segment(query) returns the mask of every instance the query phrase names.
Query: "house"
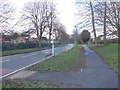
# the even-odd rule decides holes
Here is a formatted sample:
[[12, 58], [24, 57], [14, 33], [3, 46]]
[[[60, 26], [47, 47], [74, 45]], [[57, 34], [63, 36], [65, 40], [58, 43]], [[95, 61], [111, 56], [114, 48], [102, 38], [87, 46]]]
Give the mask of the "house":
[[[29, 41], [34, 42], [39, 42], [39, 39], [37, 38], [33, 38], [35, 37], [31, 38], [30, 37]], [[41, 42], [45, 43], [49, 41], [48, 40], [46, 37], [42, 37]]]
[[17, 43], [25, 43], [29, 41], [29, 39], [25, 37], [19, 37], [14, 40], [12, 40], [12, 42]]
[[11, 39], [7, 38], [0, 38], [0, 42], [11, 42]]
[[36, 38], [32, 37], [34, 38], [29, 38], [29, 41], [32, 42], [38, 42], [39, 41], [38, 38]]
[[100, 35], [96, 38], [99, 40], [103, 40], [104, 39], [104, 35]]

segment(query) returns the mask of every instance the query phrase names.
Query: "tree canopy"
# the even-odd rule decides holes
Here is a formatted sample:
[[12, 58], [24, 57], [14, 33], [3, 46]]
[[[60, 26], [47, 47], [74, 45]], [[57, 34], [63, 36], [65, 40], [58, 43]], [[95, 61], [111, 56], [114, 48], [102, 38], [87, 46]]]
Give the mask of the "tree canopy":
[[84, 30], [81, 35], [82, 37], [83, 42], [86, 43], [88, 40], [89, 42], [90, 36], [90, 32], [88, 30]]

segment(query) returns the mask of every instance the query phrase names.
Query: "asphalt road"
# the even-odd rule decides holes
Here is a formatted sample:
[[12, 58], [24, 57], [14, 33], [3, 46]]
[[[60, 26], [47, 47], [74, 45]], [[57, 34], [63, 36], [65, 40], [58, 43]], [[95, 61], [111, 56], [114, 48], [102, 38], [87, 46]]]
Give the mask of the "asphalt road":
[[80, 88], [118, 88], [118, 75], [110, 69], [108, 65], [106, 64], [102, 58], [89, 48], [85, 45], [83, 45], [83, 46], [85, 50], [85, 58], [86, 58], [84, 67], [80, 70], [79, 71], [63, 72], [46, 72], [42, 73], [38, 72], [32, 72], [32, 73], [28, 71], [19, 72], [18, 74], [12, 76], [7, 78], [8, 79], [23, 78], [25, 79], [45, 81], [51, 82], [59, 85], [64, 85], [65, 87]]
[[[48, 56], [51, 54], [51, 49], [47, 49], [47, 50], [38, 51], [30, 53], [20, 54], [13, 55], [1, 57], [3, 59], [1, 60], [0, 61], [0, 65], [2, 65], [0, 68], [0, 70], [2, 73], [0, 77], [0, 79], [5, 77], [9, 75], [24, 69], [27, 67], [28, 67], [34, 64], [45, 60], [47, 58], [52, 56]], [[71, 49], [71, 48], [75, 46], [72, 44], [68, 44], [68, 45], [60, 47], [55, 48], [55, 53], [56, 55], [66, 51], [67, 50]]]

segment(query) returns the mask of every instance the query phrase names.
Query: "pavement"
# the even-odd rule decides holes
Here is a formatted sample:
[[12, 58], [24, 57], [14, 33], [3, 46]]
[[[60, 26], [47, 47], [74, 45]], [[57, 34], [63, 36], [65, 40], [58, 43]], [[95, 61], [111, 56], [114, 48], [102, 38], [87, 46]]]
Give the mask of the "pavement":
[[[0, 70], [2, 73], [0, 75], [0, 79], [5, 78], [5, 77], [20, 71], [35, 64], [43, 61], [47, 59], [48, 58], [53, 57], [48, 55], [51, 55], [52, 50], [51, 49], [47, 49], [47, 50], [38, 51], [29, 53], [20, 54], [12, 55], [8, 56], [0, 57], [1, 58], [0, 63], [1, 67], [0, 65]], [[74, 47], [74, 44], [69, 44], [67, 45], [55, 48], [55, 55], [65, 52], [70, 49]]]
[[64, 87], [81, 88], [118, 88], [118, 75], [110, 69], [108, 65], [106, 64], [102, 58], [89, 48], [85, 45], [83, 45], [83, 46], [85, 50], [84, 55], [85, 53], [85, 63], [84, 67], [77, 71], [65, 72], [45, 72], [41, 73], [43, 72], [29, 71], [22, 71], [15, 74], [11, 76], [4, 78], [7, 79], [14, 79], [35, 80], [45, 81], [57, 84], [58, 85], [60, 85]]

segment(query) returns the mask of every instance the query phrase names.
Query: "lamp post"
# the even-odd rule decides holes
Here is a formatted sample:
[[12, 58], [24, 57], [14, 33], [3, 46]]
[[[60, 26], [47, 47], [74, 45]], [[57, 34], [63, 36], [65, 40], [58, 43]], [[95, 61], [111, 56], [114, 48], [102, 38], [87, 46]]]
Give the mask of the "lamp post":
[[77, 44], [77, 26], [75, 26], [74, 35], [74, 44]]
[[[52, 32], [53, 34], [53, 0], [52, 0], [51, 5], [51, 22]], [[53, 58], [55, 54], [54, 47], [54, 37], [52, 37], [52, 54]]]

